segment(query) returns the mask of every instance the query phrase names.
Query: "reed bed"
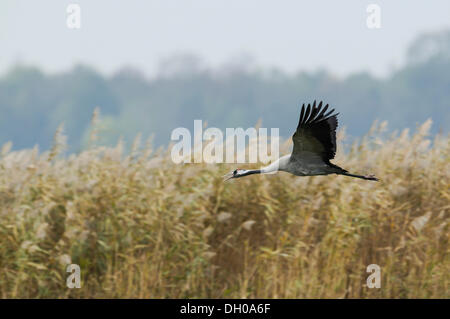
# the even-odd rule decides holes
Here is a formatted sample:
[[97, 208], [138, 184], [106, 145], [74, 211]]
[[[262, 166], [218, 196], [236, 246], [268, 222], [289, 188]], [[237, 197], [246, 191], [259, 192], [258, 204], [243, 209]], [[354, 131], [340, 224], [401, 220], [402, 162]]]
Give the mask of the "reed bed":
[[[41, 153], [36, 149], [10, 152], [11, 143], [3, 145], [0, 157], [0, 298], [449, 298], [449, 275], [450, 271], [448, 237], [450, 202], [450, 136], [439, 135], [432, 138], [427, 135], [432, 121], [427, 121], [412, 135], [405, 131], [387, 136], [383, 131], [384, 124], [374, 126], [370, 133], [345, 151], [341, 144], [335, 163], [355, 173], [373, 173], [382, 180], [378, 183], [341, 176], [296, 177], [285, 173], [263, 176], [253, 176], [223, 183], [221, 176], [238, 165], [227, 164], [173, 164], [168, 151], [152, 151], [150, 144], [140, 147], [138, 138], [128, 153], [121, 141], [114, 147], [92, 146], [77, 155], [63, 156], [64, 138], [60, 129], [55, 136], [55, 145], [51, 151]], [[73, 263], [81, 267], [81, 288], [68, 289], [66, 266]], [[368, 264], [381, 266], [381, 288], [367, 288]], [[97, 140], [93, 131], [91, 141]]]

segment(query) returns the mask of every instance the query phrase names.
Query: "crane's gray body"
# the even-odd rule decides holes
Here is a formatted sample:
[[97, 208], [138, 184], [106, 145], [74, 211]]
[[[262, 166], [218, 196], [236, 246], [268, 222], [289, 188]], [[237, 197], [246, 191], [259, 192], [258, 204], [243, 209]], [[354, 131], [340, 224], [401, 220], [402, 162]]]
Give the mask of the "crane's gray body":
[[344, 170], [332, 164], [328, 164], [323, 161], [312, 154], [298, 159], [292, 157], [290, 153], [280, 158], [276, 161], [270, 165], [262, 169], [262, 173], [269, 173], [277, 171], [284, 171], [292, 174], [298, 176], [328, 175], [329, 174], [339, 173]]

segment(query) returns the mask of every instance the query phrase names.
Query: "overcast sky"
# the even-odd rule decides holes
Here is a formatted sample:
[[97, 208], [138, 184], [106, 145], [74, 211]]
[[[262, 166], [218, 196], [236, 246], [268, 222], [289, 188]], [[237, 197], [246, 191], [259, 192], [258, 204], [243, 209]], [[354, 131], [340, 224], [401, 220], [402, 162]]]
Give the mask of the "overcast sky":
[[[260, 0], [182, 0], [136, 1], [86, 0], [73, 1], [53, 0], [28, 1], [2, 0], [0, 4], [0, 70], [2, 74], [17, 62], [35, 65], [51, 72], [66, 70], [78, 63], [88, 64], [109, 75], [124, 66], [134, 66], [149, 76], [154, 75], [161, 60], [174, 54], [185, 53], [198, 54], [209, 66], [218, 67], [241, 55], [254, 56], [257, 65], [265, 67], [277, 67], [289, 72], [326, 68], [337, 75], [343, 76], [355, 71], [367, 70], [377, 75], [385, 75], [394, 67], [401, 65], [407, 45], [420, 33], [450, 28], [450, 0], [393, 0], [375, 1], [353, 0], [340, 1]], [[78, 3], [81, 8], [81, 29], [69, 29], [66, 24], [67, 15], [66, 10], [69, 3]], [[371, 3], [377, 3], [381, 9], [381, 29], [369, 29], [366, 24], [367, 15], [366, 8]]]

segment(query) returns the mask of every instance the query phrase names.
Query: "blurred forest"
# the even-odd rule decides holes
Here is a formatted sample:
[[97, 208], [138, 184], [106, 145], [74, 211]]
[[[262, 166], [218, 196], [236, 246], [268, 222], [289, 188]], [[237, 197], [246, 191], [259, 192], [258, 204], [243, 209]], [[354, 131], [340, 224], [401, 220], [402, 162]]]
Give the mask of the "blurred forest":
[[160, 72], [153, 78], [147, 78], [137, 70], [128, 67], [107, 78], [88, 66], [77, 66], [67, 72], [47, 74], [34, 67], [17, 65], [0, 78], [0, 145], [12, 140], [14, 149], [29, 148], [38, 145], [42, 151], [51, 148], [53, 135], [59, 125], [63, 122], [71, 152], [80, 152], [84, 147], [88, 139], [91, 115], [96, 107], [100, 108], [103, 130], [101, 143], [107, 145], [115, 144], [121, 135], [129, 144], [139, 131], [146, 137], [155, 133], [155, 145], [168, 145], [170, 134], [175, 127], [186, 127], [192, 129], [194, 119], [203, 119], [211, 127], [252, 127], [262, 118], [264, 127], [279, 127], [281, 136], [289, 136], [296, 125], [300, 104], [317, 99], [331, 104], [341, 113], [340, 121], [351, 136], [362, 136], [376, 119], [388, 121], [391, 129], [413, 128], [431, 117], [434, 122], [432, 133], [440, 131], [448, 132], [450, 97], [450, 30], [421, 35], [407, 48], [404, 66], [394, 69], [387, 78], [377, 78], [366, 72], [352, 74], [344, 78], [339, 78], [324, 70], [287, 74], [277, 69], [262, 69], [254, 66], [248, 61], [238, 61], [218, 70], [204, 66], [200, 58], [192, 55], [182, 55], [169, 58], [161, 66]]

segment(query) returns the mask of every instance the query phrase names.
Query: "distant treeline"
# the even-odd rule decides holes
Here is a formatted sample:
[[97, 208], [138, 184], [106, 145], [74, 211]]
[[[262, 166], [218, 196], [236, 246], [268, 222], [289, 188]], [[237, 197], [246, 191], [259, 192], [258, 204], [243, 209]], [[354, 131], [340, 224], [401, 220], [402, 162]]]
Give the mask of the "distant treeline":
[[101, 115], [101, 143], [114, 144], [121, 135], [129, 143], [139, 131], [145, 137], [154, 133], [156, 145], [167, 145], [170, 140], [170, 132], [177, 127], [186, 127], [192, 130], [194, 119], [201, 119], [211, 127], [252, 127], [261, 119], [264, 127], [279, 127], [281, 136], [289, 136], [297, 123], [301, 103], [317, 99], [329, 103], [341, 113], [338, 120], [347, 128], [346, 132], [354, 137], [366, 133], [375, 119], [388, 121], [390, 130], [408, 127], [412, 128], [430, 118], [434, 121], [432, 132], [447, 131], [450, 117], [450, 30], [424, 35], [416, 39], [408, 49], [406, 63], [383, 79], [376, 78], [365, 72], [353, 74], [345, 78], [338, 78], [325, 71], [301, 72], [291, 75], [274, 69], [266, 70], [246, 68], [245, 64], [219, 70], [213, 70], [197, 66], [195, 57], [188, 56], [169, 61], [166, 71], [151, 79], [146, 78], [138, 70], [124, 69], [108, 78], [86, 66], [78, 66], [67, 72], [55, 74], [46, 74], [34, 67], [16, 66], [0, 78], [0, 144], [12, 140], [14, 149], [34, 147], [37, 143], [41, 150], [49, 150], [55, 130], [63, 121], [70, 151], [80, 151], [88, 139], [91, 118], [94, 108], [99, 107]]

